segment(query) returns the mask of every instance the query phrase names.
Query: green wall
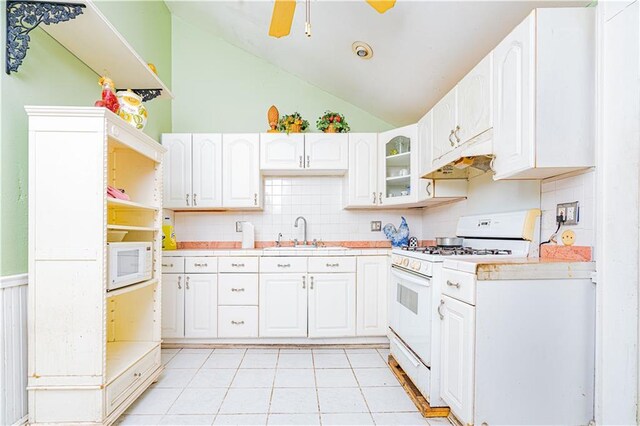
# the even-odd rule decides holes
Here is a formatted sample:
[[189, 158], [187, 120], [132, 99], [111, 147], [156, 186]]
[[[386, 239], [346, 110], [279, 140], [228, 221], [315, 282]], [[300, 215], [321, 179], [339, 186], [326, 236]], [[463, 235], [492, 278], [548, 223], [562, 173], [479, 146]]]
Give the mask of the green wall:
[[[39, 28], [31, 32], [31, 41], [26, 58], [16, 74], [6, 75], [2, 69], [0, 80], [0, 252], [0, 276], [27, 272], [27, 205], [28, 201], [27, 120], [23, 105], [82, 105], [91, 106], [100, 96], [100, 89], [97, 83], [98, 76]], [[120, 1], [116, 2], [99, 2], [98, 6], [140, 55], [157, 66], [160, 77], [171, 87], [171, 16], [164, 3], [156, 1]], [[161, 133], [171, 131], [171, 102], [167, 100], [155, 100], [148, 103], [149, 121], [145, 132], [157, 139]], [[2, 12], [0, 30], [2, 37], [2, 49], [5, 49], [5, 1], [0, 1]], [[60, 230], [62, 236], [65, 230]]]
[[310, 122], [310, 131], [316, 131], [315, 124], [318, 117], [328, 108], [345, 114], [353, 132], [381, 131], [393, 128], [390, 124], [351, 104], [265, 61], [214, 36], [204, 30], [173, 15], [173, 91], [175, 98], [173, 105], [173, 132], [262, 132], [268, 130], [267, 110], [274, 103], [282, 114], [297, 111]]

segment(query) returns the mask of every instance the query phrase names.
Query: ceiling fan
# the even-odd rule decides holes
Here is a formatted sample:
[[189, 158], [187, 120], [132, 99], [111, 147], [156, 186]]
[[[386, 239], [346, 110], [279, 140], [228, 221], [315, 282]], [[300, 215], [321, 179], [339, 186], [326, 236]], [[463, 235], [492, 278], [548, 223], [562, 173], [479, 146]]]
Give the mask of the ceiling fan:
[[[275, 0], [269, 32], [270, 36], [277, 38], [283, 37], [289, 35], [293, 20], [296, 4], [296, 0]], [[395, 4], [397, 0], [366, 0], [366, 2], [381, 14], [392, 8]], [[306, 10], [305, 33], [307, 36], [311, 36], [310, 25], [310, 1], [306, 0]]]

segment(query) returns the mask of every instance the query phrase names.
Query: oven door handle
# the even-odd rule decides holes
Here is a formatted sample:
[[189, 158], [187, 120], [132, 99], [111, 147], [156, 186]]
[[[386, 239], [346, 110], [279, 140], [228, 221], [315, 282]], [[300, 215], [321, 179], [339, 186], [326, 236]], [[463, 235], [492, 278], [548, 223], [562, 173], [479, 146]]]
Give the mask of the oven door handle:
[[391, 273], [395, 278], [400, 279], [404, 281], [407, 281], [413, 284], [425, 287], [429, 287], [431, 284], [431, 278], [426, 276], [419, 275], [406, 271], [402, 271], [396, 268], [392, 268]]

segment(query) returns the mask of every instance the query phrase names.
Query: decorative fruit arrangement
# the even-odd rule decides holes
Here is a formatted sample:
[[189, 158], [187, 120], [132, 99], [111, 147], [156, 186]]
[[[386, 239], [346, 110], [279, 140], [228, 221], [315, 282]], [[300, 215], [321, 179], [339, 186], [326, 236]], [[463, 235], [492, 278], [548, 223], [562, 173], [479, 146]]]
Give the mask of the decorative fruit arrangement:
[[299, 133], [306, 130], [310, 123], [306, 120], [304, 120], [298, 112], [294, 112], [293, 114], [283, 115], [280, 119], [278, 123], [278, 130], [282, 132], [283, 131], [287, 133]]
[[346, 121], [344, 115], [334, 112], [327, 110], [323, 116], [319, 117], [316, 124], [317, 128], [322, 131], [328, 133], [342, 133], [350, 131], [350, 127]]
[[104, 77], [99, 78], [99, 84], [102, 88], [101, 100], [95, 102], [94, 106], [99, 107], [104, 107], [108, 109], [117, 114], [120, 108], [120, 105], [115, 93], [115, 84], [110, 78]]

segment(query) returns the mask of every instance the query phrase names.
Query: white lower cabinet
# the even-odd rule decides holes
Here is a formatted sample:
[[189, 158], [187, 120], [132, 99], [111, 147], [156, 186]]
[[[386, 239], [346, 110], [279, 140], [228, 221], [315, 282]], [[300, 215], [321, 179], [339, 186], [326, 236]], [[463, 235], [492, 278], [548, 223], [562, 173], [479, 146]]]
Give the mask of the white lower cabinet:
[[387, 317], [387, 291], [389, 267], [388, 256], [363, 256], [357, 258], [356, 303], [356, 335], [361, 336], [381, 336], [386, 335], [388, 330]]
[[218, 306], [218, 337], [223, 338], [253, 338], [258, 337], [258, 306]]
[[217, 337], [217, 274], [185, 274], [184, 295], [184, 306], [185, 318], [184, 323], [185, 333], [185, 337], [202, 338]]
[[354, 273], [327, 273], [323, 274], [309, 274], [309, 337], [347, 337], [356, 335], [356, 305], [355, 301], [356, 293], [356, 278]]
[[441, 397], [449, 406], [458, 419], [464, 424], [473, 424], [474, 378], [475, 330], [475, 307], [447, 296], [442, 295], [440, 310], [441, 315]]
[[161, 334], [163, 338], [179, 338], [184, 337], [184, 279], [184, 274], [179, 274], [167, 273], [162, 275], [162, 301], [161, 308], [162, 312], [161, 323]]
[[259, 297], [260, 303], [259, 308], [259, 337], [307, 337], [307, 276], [303, 274], [268, 274], [260, 274], [259, 291]]

